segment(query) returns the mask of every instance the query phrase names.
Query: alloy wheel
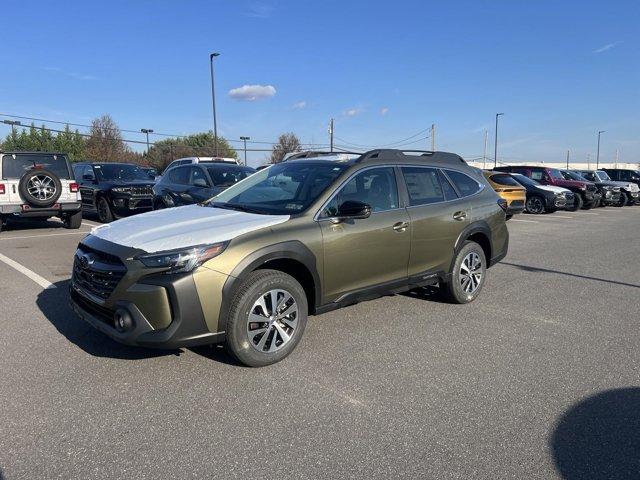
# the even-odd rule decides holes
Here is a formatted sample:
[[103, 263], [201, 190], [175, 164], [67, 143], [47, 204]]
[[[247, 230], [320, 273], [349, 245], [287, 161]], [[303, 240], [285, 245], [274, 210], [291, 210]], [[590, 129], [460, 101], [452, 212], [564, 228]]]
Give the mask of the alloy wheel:
[[544, 211], [544, 207], [543, 203], [541, 199], [537, 197], [533, 197], [529, 199], [528, 199], [526, 203], [526, 207], [528, 212], [535, 214], [541, 213]]
[[247, 323], [247, 333], [249, 341], [253, 348], [263, 353], [273, 353], [284, 347], [292, 338], [295, 333], [298, 322], [298, 306], [294, 298], [288, 291], [281, 289], [274, 289], [262, 294], [254, 303], [249, 313]]
[[480, 286], [482, 278], [482, 262], [480, 256], [475, 252], [471, 252], [465, 256], [460, 266], [460, 284], [463, 291], [469, 294], [474, 294]]
[[47, 175], [36, 175], [29, 179], [27, 186], [27, 192], [35, 198], [39, 200], [49, 200], [56, 194], [56, 186], [52, 178]]

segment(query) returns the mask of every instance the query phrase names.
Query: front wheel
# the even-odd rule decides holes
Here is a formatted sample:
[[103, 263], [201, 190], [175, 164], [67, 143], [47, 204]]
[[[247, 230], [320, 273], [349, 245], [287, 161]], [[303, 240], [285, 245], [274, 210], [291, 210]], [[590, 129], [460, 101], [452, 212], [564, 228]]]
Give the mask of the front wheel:
[[542, 214], [545, 210], [544, 201], [540, 196], [535, 195], [528, 198], [525, 205], [526, 211], [531, 214]]
[[106, 198], [100, 197], [97, 202], [97, 208], [98, 220], [102, 223], [108, 223], [114, 220], [113, 214], [109, 204]]
[[617, 207], [623, 207], [627, 205], [627, 196], [625, 193], [621, 193], [619, 201], [614, 205]]
[[576, 194], [575, 196], [574, 194], [574, 202], [573, 206], [566, 208], [567, 211], [571, 211], [571, 212], [579, 210], [582, 208], [584, 203], [582, 198], [580, 195]]
[[232, 354], [242, 363], [251, 367], [260, 367], [275, 363], [285, 358], [294, 350], [301, 338], [306, 325], [308, 308], [306, 296], [303, 287], [291, 276], [280, 271], [264, 269], [252, 272], [241, 284], [231, 303], [226, 329], [227, 337], [226, 342]]
[[453, 303], [462, 304], [468, 303], [474, 300], [479, 294], [485, 282], [487, 264], [485, 254], [481, 246], [473, 241], [466, 241], [458, 253], [457, 253], [450, 279], [447, 283], [441, 284], [440, 289], [445, 298]]
[[79, 229], [82, 223], [82, 213], [83, 212], [79, 211], [73, 214], [69, 214], [63, 217], [63, 222], [64, 228], [69, 229]]

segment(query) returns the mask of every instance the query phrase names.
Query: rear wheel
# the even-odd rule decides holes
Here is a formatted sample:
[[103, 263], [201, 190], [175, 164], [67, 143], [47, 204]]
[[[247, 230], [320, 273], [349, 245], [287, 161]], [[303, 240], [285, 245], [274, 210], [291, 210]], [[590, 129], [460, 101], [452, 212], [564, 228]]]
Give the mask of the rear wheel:
[[479, 294], [485, 282], [486, 270], [487, 266], [484, 251], [480, 245], [471, 241], [466, 241], [456, 256], [453, 268], [449, 282], [440, 285], [442, 294], [445, 298], [453, 303], [463, 304], [473, 301]]
[[113, 221], [114, 217], [108, 202], [106, 198], [100, 197], [97, 202], [97, 212], [98, 218], [101, 223], [108, 223]]
[[253, 367], [265, 366], [282, 360], [294, 350], [301, 338], [306, 325], [308, 308], [306, 296], [303, 287], [291, 276], [280, 271], [264, 269], [252, 272], [241, 284], [232, 301], [226, 328], [227, 344], [232, 354], [243, 364]]
[[63, 217], [64, 228], [71, 229], [79, 229], [82, 223], [82, 211], [77, 212], [72, 214], [68, 214]]
[[529, 197], [526, 201], [525, 207], [527, 212], [531, 214], [541, 214], [545, 212], [544, 200], [540, 197], [536, 195]]

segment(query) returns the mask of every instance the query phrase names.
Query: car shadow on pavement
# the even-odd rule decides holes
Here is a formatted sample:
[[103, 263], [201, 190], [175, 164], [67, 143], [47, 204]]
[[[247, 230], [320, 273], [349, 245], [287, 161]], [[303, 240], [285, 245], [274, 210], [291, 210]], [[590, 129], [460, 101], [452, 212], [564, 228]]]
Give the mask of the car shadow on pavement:
[[151, 349], [124, 345], [116, 342], [97, 330], [77, 316], [69, 306], [69, 280], [54, 283], [57, 288], [43, 289], [36, 299], [37, 306], [58, 331], [70, 341], [89, 354], [95, 356], [132, 360], [136, 360], [169, 355], [179, 355], [182, 350], [171, 350]]
[[565, 480], [593, 480], [600, 479], [623, 480], [640, 478], [640, 387], [607, 390], [582, 400], [572, 406], [560, 418], [549, 441], [549, 445], [552, 450], [556, 468]]
[[439, 287], [435, 286], [427, 286], [416, 288], [399, 294], [405, 296], [412, 298], [439, 303], [449, 303], [441, 294]]
[[214, 345], [209, 345], [190, 347], [187, 349], [205, 358], [221, 363], [233, 366], [244, 367], [244, 365], [239, 362], [232, 355], [228, 353], [223, 344], [212, 344]]
[[576, 274], [570, 272], [566, 272], [555, 270], [537, 267], [506, 262], [503, 261], [499, 264], [515, 267], [528, 272], [538, 272], [549, 273], [568, 276], [578, 278], [613, 284], [635, 288], [640, 288], [640, 285], [606, 279], [591, 276]]

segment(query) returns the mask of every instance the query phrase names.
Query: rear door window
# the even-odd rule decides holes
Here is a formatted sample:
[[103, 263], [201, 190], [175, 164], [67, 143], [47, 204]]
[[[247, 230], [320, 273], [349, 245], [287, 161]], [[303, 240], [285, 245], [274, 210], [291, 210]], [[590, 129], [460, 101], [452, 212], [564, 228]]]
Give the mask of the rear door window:
[[442, 186], [438, 177], [438, 170], [434, 168], [410, 167], [402, 167], [401, 169], [409, 197], [410, 206], [424, 205], [436, 203], [444, 201], [445, 195]]
[[479, 192], [482, 188], [482, 184], [465, 174], [457, 171], [450, 170], [446, 170], [447, 176], [451, 179], [461, 196], [465, 197], [473, 195]]
[[438, 171], [438, 177], [440, 181], [444, 195], [446, 201], [453, 200], [459, 198], [454, 188], [446, 177], [442, 171]]

